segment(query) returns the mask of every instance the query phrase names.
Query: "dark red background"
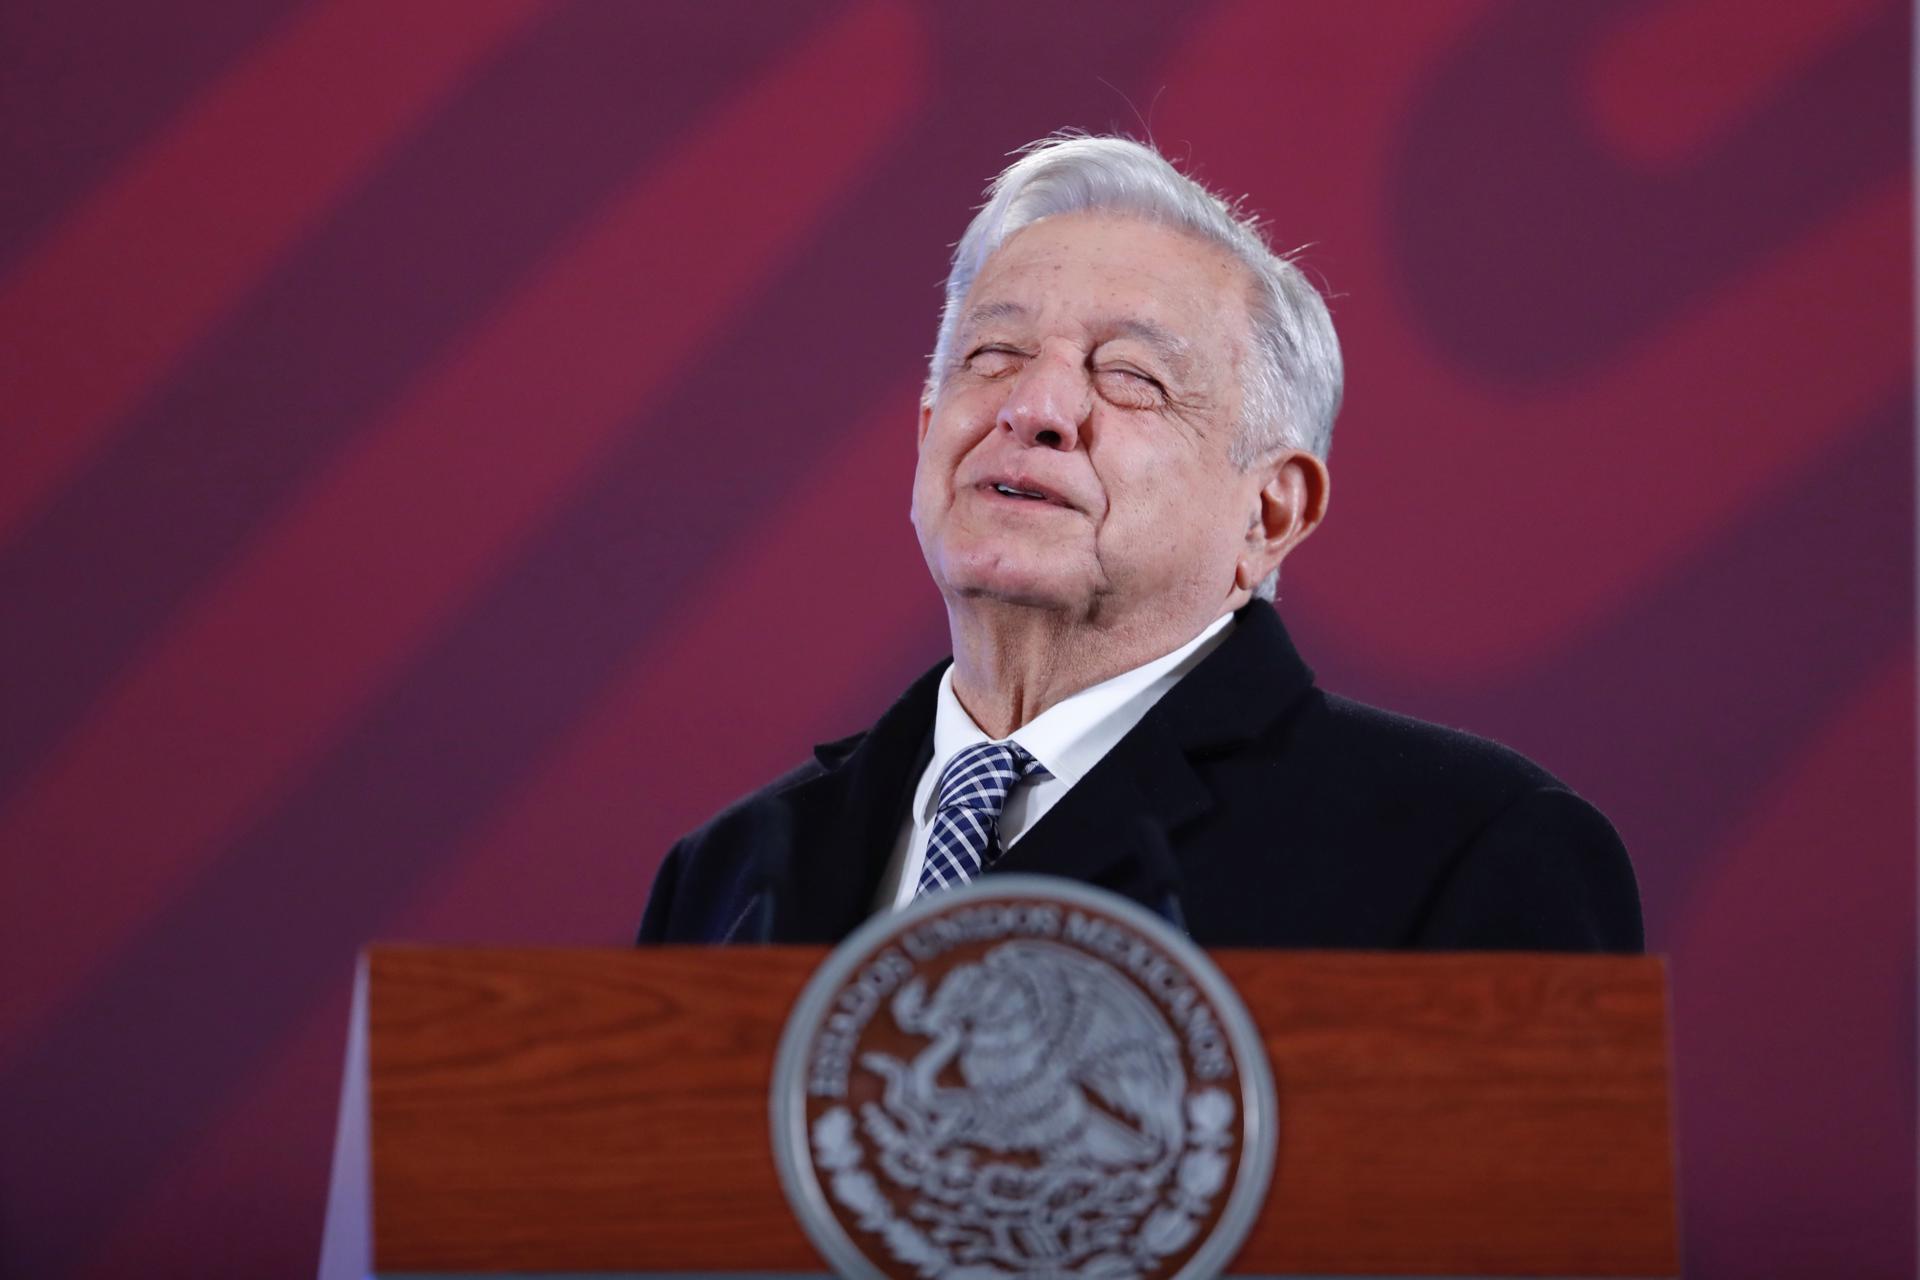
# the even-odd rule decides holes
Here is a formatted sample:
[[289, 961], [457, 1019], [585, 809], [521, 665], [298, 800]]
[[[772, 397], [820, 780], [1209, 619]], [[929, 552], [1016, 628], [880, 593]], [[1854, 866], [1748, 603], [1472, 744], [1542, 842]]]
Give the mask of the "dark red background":
[[948, 246], [1007, 150], [1062, 125], [1140, 131], [1262, 210], [1330, 288], [1350, 367], [1330, 525], [1289, 565], [1284, 612], [1328, 687], [1504, 739], [1561, 774], [1614, 817], [1640, 868], [1653, 947], [1671, 955], [1688, 1272], [1703, 1277], [1914, 1274], [1913, 354], [1908, 9], [1864, 0], [1294, 4], [579, 3], [52, 0], [0, 5], [0, 866], [0, 1269], [10, 1276], [298, 1275], [314, 1263], [353, 954], [373, 937], [615, 944], [631, 935], [656, 861], [675, 835], [823, 739], [858, 727], [944, 648], [944, 621], [905, 522], [914, 401]]

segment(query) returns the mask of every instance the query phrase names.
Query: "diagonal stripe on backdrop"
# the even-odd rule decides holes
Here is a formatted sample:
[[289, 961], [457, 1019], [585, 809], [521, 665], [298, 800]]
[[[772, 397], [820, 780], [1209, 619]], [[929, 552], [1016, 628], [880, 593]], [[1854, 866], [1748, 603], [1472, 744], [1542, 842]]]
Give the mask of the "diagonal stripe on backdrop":
[[[908, 120], [925, 55], [911, 10], [874, 0], [843, 13], [688, 139], [672, 158], [610, 204], [604, 216], [326, 472], [169, 633], [62, 747], [0, 818], [0, 845], [62, 850], [4, 902], [4, 968], [38, 977], [0, 989], [0, 1037], [13, 1043], [103, 961], [103, 954], [215, 852], [220, 837], [259, 813], [377, 694], [383, 682], [483, 585], [498, 559], [587, 476], [618, 431], [813, 229], [833, 200]], [[780, 206], [778, 216], [733, 191], [743, 173]], [[84, 890], [92, 905], [82, 918], [47, 910]], [[152, 750], [154, 725], [178, 726], [173, 752]], [[695, 238], [729, 247], [724, 255], [688, 255], [681, 244]], [[854, 79], [864, 87], [858, 98], [840, 90]]]
[[251, 57], [314, 0], [212, 0], [196, 5], [189, 24], [174, 7], [79, 0], [59, 5], [0, 5], [0, 172], [8, 176], [0, 186], [0, 280], [4, 280], [53, 233], [54, 229], [208, 90]]
[[[1754, 6], [1746, 0], [1693, 0], [1619, 13], [1589, 61], [1587, 92], [1593, 123], [1603, 140], [1619, 154], [1654, 169], [1683, 163], [1725, 135], [1812, 62], [1859, 35], [1886, 12], [1885, 0], [1829, 0], [1819, 5]], [[1739, 31], [1741, 39], [1727, 40], [1728, 31]]]
[[[225, 1097], [275, 1061], [276, 1045], [349, 969], [353, 948], [388, 928], [396, 908], [472, 841], [473, 826], [534, 774], [651, 634], [679, 625], [684, 601], [702, 599], [715, 565], [737, 567], [733, 549], [808, 540], [809, 530], [770, 526], [762, 517], [792, 485], [820, 482], [820, 450], [860, 426], [842, 407], [850, 391], [864, 400], [922, 367], [942, 255], [934, 230], [955, 230], [1004, 147], [1028, 138], [1033, 119], [1100, 124], [1112, 92], [1099, 85], [1092, 106], [1036, 52], [1031, 70], [1009, 65], [987, 121], [971, 87], [949, 98], [947, 119], [918, 117], [911, 143], [893, 150], [799, 257], [757, 296], [751, 312], [699, 356], [560, 512], [521, 545], [481, 598], [431, 644], [263, 822], [249, 825], [120, 950], [6, 1078], [20, 1124], [23, 1169], [67, 1128], [59, 1118], [95, 1092], [87, 1067], [103, 1044], [152, 1044], [152, 1055], [184, 1063], [134, 1098], [87, 1105], [94, 1124], [120, 1132], [116, 1167], [88, 1176], [88, 1220], [99, 1227], [168, 1175], [173, 1160], [225, 1114]], [[867, 713], [943, 644], [936, 605], [926, 630], [905, 637], [865, 672], [863, 686], [805, 728], [808, 735]], [[1134, 86], [1158, 57], [1159, 14], [1145, 6], [1127, 11], [1125, 55], [1110, 62], [1111, 79]], [[839, 604], [813, 598], [787, 616], [770, 610], [748, 624], [770, 635]], [[923, 143], [955, 127], [965, 131], [960, 153], [928, 171]], [[956, 14], [937, 46], [966, 66], [967, 22]], [[626, 933], [636, 904], [610, 900], [593, 926]], [[538, 861], [523, 865], [523, 887], [567, 875]], [[845, 593], [892, 589], [848, 566]], [[904, 533], [899, 504], [882, 498], [880, 510]], [[168, 992], [198, 992], [191, 1008], [172, 1004]], [[332, 1097], [309, 1096], [307, 1107], [329, 1110]]]
[[[803, 538], [746, 541], [701, 576], [707, 588], [678, 607], [671, 632], [649, 637], [537, 774], [502, 797], [496, 816], [454, 853], [443, 872], [394, 909], [388, 937], [595, 944], [630, 938], [653, 868], [672, 839], [737, 793], [803, 757], [811, 743], [870, 717], [874, 655], [898, 653], [904, 670], [933, 660], [941, 609], [905, 520], [877, 544], [871, 529], [872, 504], [906, 492], [912, 469], [912, 421], [919, 386], [907, 382], [893, 389], [831, 453], [812, 465], [762, 527], [808, 531]], [[335, 984], [217, 1118], [199, 1127], [169, 1169], [111, 1230], [88, 1274], [104, 1280], [154, 1252], [182, 1220], [201, 1220], [243, 1185], [268, 1215], [290, 1199], [310, 1205], [324, 1195], [325, 1145], [333, 1133], [330, 1105], [339, 1070], [349, 974], [343, 966]], [[678, 755], [697, 763], [698, 784], [644, 772], [662, 734], [673, 737]], [[743, 649], [761, 650], [770, 618], [783, 619], [779, 651], [742, 662]], [[759, 710], [749, 723], [736, 714], [748, 706]], [[836, 602], [831, 616], [818, 612], [824, 599]]]
[[[1914, 677], [1911, 645], [1856, 673], [1857, 687], [1833, 703], [1738, 829], [1726, 833], [1672, 942], [1675, 1107], [1691, 1276], [1911, 1276], [1916, 1182], [1914, 1151]], [[1791, 1206], [1795, 1225], [1819, 1221], [1820, 1231], [1788, 1230], [1771, 1242], [1761, 1265], [1751, 1242], [1758, 1205]], [[1847, 1241], [1847, 1265], [1835, 1266], [1834, 1240]]]
[[[112, 1280], [153, 1274], [152, 1260], [169, 1256], [192, 1257], [196, 1277], [262, 1277], [288, 1274], [290, 1257], [308, 1269], [319, 1250], [335, 1115], [330, 1102], [339, 1090], [351, 993], [350, 979], [313, 1005], [278, 1043], [257, 1074], [227, 1093], [223, 1111], [214, 1122], [196, 1128], [193, 1139], [117, 1220], [89, 1240], [80, 1254], [88, 1259], [69, 1273], [73, 1280]], [[198, 1231], [186, 1224], [207, 1224]]]
[[[1563, 650], [1478, 685], [1449, 687], [1415, 670], [1389, 671], [1357, 659], [1323, 630], [1325, 594], [1294, 596], [1303, 650], [1327, 656], [1319, 671], [1328, 688], [1365, 688], [1373, 698], [1435, 722], [1465, 724], [1520, 749], [1574, 784], [1614, 821], [1634, 858], [1651, 949], [1663, 949], [1676, 921], [1687, 916], [1705, 852], [1721, 845], [1765, 796], [1835, 703], [1851, 695], [1860, 674], [1912, 649], [1912, 399], [1902, 393], [1859, 420], [1812, 426], [1834, 442], [1807, 467], [1762, 494], [1703, 547], [1679, 558], [1624, 608], [1575, 637]], [[1825, 870], [1844, 875], [1844, 860], [1825, 859]]]
[[[782, 9], [743, 31], [724, 9], [695, 0], [662, 0], [662, 7], [574, 3], [534, 27], [474, 74], [269, 271], [114, 429], [112, 438], [0, 552], [0, 599], [32, 600], [31, 610], [0, 610], [0, 647], [12, 670], [37, 674], [8, 688], [0, 723], [0, 808], [172, 620], [229, 567], [319, 470], [473, 333], [640, 174], [659, 164], [692, 123], [709, 117], [844, 1]], [[686, 61], [658, 33], [660, 21], [709, 47], [711, 56]]]
[[[1888, 283], [1888, 263], [1906, 263], [1912, 207], [1903, 181], [1874, 188], [1832, 223], [1691, 308], [1612, 368], [1545, 403], [1467, 382], [1418, 349], [1417, 337], [1380, 313], [1354, 324], [1355, 341], [1391, 355], [1401, 373], [1392, 386], [1362, 391], [1355, 402], [1381, 421], [1420, 415], [1424, 429], [1392, 439], [1351, 437], [1348, 457], [1392, 449], [1396, 473], [1428, 477], [1425, 485], [1398, 484], [1347, 494], [1340, 536], [1315, 549], [1312, 571], [1344, 586], [1324, 602], [1328, 620], [1372, 661], [1416, 667], [1436, 676], [1486, 675], [1563, 644], [1646, 588], [1674, 555], [1709, 541], [1744, 509], [1835, 445], [1835, 432], [1857, 423], [1913, 377], [1909, 300]], [[1493, 455], [1529, 483], [1506, 490], [1496, 504], [1453, 501], [1469, 459]], [[1394, 609], [1447, 621], [1433, 628], [1370, 629], [1363, 620]], [[1408, 526], [1448, 529], [1445, 539], [1384, 542]], [[1470, 581], [1459, 581], [1449, 568], [1465, 560], [1479, 567]], [[1659, 413], [1649, 412], [1652, 388], [1659, 388]]]
[[[1408, 185], [1410, 129], [1438, 127], [1428, 109], [1410, 101], [1488, 21], [1599, 26], [1626, 17], [1622, 7], [1409, 5], [1405, 22], [1383, 26], [1352, 6], [1313, 9], [1311, 39], [1275, 39], [1281, 9], [1244, 0], [1224, 8], [1168, 73], [1171, 87], [1157, 119], [1172, 136], [1210, 136], [1209, 164], [1245, 177], [1254, 205], [1274, 212], [1287, 242], [1323, 241], [1311, 255], [1333, 276], [1342, 344], [1391, 379], [1353, 378], [1341, 430], [1341, 473], [1375, 478], [1341, 490], [1336, 518], [1316, 540], [1295, 581], [1340, 583], [1321, 603], [1341, 648], [1380, 668], [1413, 667], [1437, 679], [1486, 679], [1564, 644], [1644, 587], [1673, 555], [1706, 541], [1768, 487], [1818, 458], [1828, 424], [1858, 420], [1911, 376], [1911, 200], [1903, 168], [1882, 136], [1837, 149], [1862, 156], [1861, 175], [1811, 194], [1807, 211], [1685, 289], [1674, 278], [1697, 251], [1654, 272], [1681, 296], [1640, 318], [1647, 328], [1607, 339], [1589, 330], [1578, 289], [1549, 295], [1571, 314], [1551, 323], [1535, 307], [1435, 306], [1439, 320], [1423, 325], [1409, 288], [1451, 271], [1465, 280], [1515, 268], [1502, 250], [1482, 261], [1452, 240], [1421, 257], [1401, 243], [1430, 217], [1427, 188]], [[1549, 330], [1589, 352], [1553, 394], [1509, 383], [1451, 352], [1440, 336], [1483, 342], [1493, 323]], [[1659, 243], [1635, 216], [1665, 205], [1633, 187], [1592, 224], [1624, 244]], [[1782, 187], [1775, 151], [1754, 160], [1742, 149], [1730, 181]], [[1324, 110], [1348, 122], [1346, 131], [1272, 130], [1251, 122], [1302, 118]], [[1874, 92], [1830, 104], [1835, 124], [1871, 124]], [[1495, 173], [1538, 171], [1502, 161], [1485, 172], [1426, 160], [1469, 189]], [[1465, 209], [1484, 209], [1493, 228], [1515, 214], [1487, 196], [1446, 192]], [[1729, 197], [1714, 186], [1684, 208], [1716, 212]], [[1341, 184], [1297, 183], [1292, 174], [1349, 173]], [[1340, 49], [1342, 76], [1320, 75], [1328, 47]], [[1380, 626], [1394, 617], [1432, 620], [1432, 625]], [[1415, 431], [1374, 430], [1386, 423], [1419, 423]], [[1753, 232], [1736, 206], [1723, 219]], [[1495, 340], [1481, 356], [1493, 361], [1507, 344]], [[1406, 528], [1445, 532], [1407, 540]]]
[[[649, 630], [673, 625], [679, 603], [707, 572], [707, 551], [805, 533], [759, 528], [757, 514], [853, 424], [833, 407], [851, 390], [862, 400], [923, 364], [925, 327], [938, 294], [941, 229], [955, 230], [1005, 146], [1029, 138], [1032, 120], [1105, 120], [1110, 90], [1089, 108], [1037, 43], [1030, 69], [1008, 64], [984, 126], [982, 96], [972, 84], [952, 94], [946, 117], [917, 115], [911, 145], [893, 148], [795, 258], [756, 292], [752, 305], [636, 418], [588, 481], [513, 551], [479, 597], [379, 692], [378, 699], [258, 822], [250, 822], [132, 937], [7, 1069], [4, 1109], [18, 1139], [10, 1164], [24, 1172], [59, 1157], [76, 1108], [118, 1135], [114, 1165], [74, 1169], [80, 1220], [92, 1234], [165, 1173], [174, 1158], [347, 969], [353, 952], [468, 834], [469, 821], [537, 767]], [[179, 1067], [154, 1072], [138, 1095], [99, 1096], [113, 1085], [90, 1066], [132, 1051]], [[1109, 64], [1119, 83], [1156, 55], [1159, 13], [1143, 5], [1129, 13], [1126, 53]], [[998, 46], [957, 10], [936, 46], [968, 67], [967, 40]], [[873, 669], [869, 697], [895, 691], [903, 672], [887, 661]], [[923, 143], [961, 129], [930, 171]], [[915, 654], [932, 649], [937, 633], [902, 646]], [[29, 1213], [49, 1199], [34, 1191], [21, 1202]]]
[[[917, 385], [898, 386], [761, 524], [768, 530], [803, 530], [804, 537], [755, 540], [738, 548], [701, 576], [706, 588], [675, 610], [675, 626], [648, 637], [547, 761], [485, 820], [391, 927], [398, 936], [589, 943], [629, 939], [655, 868], [670, 842], [738, 795], [802, 761], [814, 743], [850, 731], [872, 716], [875, 655], [898, 655], [901, 670], [916, 674], [944, 649], [914, 643], [940, 634], [943, 614], [910, 525], [900, 518], [885, 538], [874, 538], [874, 510], [903, 508], [911, 481]], [[677, 776], [700, 781], [669, 792], [660, 760], [663, 742], [672, 742]], [[532, 863], [543, 868], [537, 886], [527, 882]], [[779, 643], [767, 643], [775, 619]]]
[[372, 0], [331, 0], [300, 18], [192, 105], [169, 130], [76, 212], [0, 288], [0, 380], [9, 401], [0, 428], [0, 540], [4, 539], [98, 448], [117, 421], [380, 156], [459, 85], [465, 73], [509, 41], [548, 7], [547, 0], [475, 0], [456, 22]]

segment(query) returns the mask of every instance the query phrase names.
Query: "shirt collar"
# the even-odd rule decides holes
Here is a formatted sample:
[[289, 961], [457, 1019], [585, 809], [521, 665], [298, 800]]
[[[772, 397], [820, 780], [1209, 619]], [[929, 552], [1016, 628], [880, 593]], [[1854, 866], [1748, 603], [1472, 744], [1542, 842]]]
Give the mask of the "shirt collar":
[[[1052, 776], [1071, 786], [1076, 783], [1125, 736], [1167, 691], [1212, 651], [1234, 619], [1225, 613], [1178, 649], [1063, 699], [1002, 741], [1013, 741], [1034, 757]], [[990, 738], [972, 719], [953, 693], [953, 669], [950, 664], [940, 679], [936, 701], [933, 759], [938, 773], [959, 751]]]

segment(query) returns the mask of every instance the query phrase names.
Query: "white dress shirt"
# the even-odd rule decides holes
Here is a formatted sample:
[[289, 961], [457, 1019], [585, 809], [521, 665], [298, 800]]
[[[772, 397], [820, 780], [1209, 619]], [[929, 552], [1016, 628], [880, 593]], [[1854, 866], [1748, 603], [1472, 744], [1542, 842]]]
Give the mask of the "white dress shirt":
[[[1005, 738], [1029, 752], [1043, 768], [1012, 788], [999, 821], [1001, 847], [1010, 849], [1100, 761], [1178, 681], [1201, 662], [1224, 639], [1233, 617], [1226, 613], [1178, 649], [1066, 698]], [[932, 758], [921, 776], [876, 901], [876, 910], [896, 909], [913, 901], [924, 861], [928, 834], [936, 810], [938, 782], [948, 762], [965, 748], [990, 740], [961, 705], [952, 689], [953, 671], [949, 665], [938, 686]]]

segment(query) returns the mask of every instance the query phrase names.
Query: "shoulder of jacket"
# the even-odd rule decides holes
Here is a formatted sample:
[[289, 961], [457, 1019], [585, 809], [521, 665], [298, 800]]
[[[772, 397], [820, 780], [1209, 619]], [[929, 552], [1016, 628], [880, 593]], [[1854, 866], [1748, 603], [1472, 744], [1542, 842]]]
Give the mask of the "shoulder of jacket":
[[1553, 774], [1510, 747], [1486, 737], [1364, 704], [1335, 694], [1316, 691], [1324, 711], [1323, 731], [1332, 737], [1346, 761], [1371, 760], [1384, 770], [1416, 770], [1424, 774], [1449, 776], [1457, 785], [1474, 785], [1509, 794], [1542, 789], [1568, 790]]
[[804, 761], [768, 783], [731, 802], [707, 821], [687, 834], [678, 842], [679, 846], [696, 847], [720, 832], [728, 832], [744, 826], [753, 827], [767, 820], [773, 812], [784, 809], [792, 793], [827, 774], [830, 770], [816, 758]]

